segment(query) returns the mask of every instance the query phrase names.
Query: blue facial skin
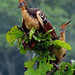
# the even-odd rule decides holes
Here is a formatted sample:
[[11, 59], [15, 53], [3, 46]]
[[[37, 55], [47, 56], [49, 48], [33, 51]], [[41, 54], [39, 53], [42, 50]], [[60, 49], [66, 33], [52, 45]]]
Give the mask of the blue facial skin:
[[20, 3], [22, 7], [23, 5], [24, 7], [24, 3]]
[[23, 3], [19, 3], [18, 8], [23, 7], [21, 6], [25, 6], [25, 4]]

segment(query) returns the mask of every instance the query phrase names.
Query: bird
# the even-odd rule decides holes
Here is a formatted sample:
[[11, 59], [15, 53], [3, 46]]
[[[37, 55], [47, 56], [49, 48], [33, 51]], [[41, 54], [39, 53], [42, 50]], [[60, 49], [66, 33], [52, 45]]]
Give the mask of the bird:
[[[45, 15], [42, 11], [41, 9], [35, 8], [30, 8], [28, 5], [27, 1], [23, 0], [19, 0], [19, 3], [18, 8], [21, 8], [22, 16], [22, 27], [23, 29], [26, 33], [29, 32], [32, 28], [36, 28], [34, 29], [42, 32], [45, 33], [50, 30], [53, 29], [53, 28], [49, 21]], [[66, 53], [66, 49], [61, 47], [59, 49], [57, 48], [53, 45], [51, 46], [50, 47], [49, 52], [50, 50], [50, 55], [51, 55], [55, 54], [56, 60], [54, 61], [56, 65], [57, 64], [61, 61], [61, 59], [65, 57]], [[60, 33], [59, 38], [57, 35], [54, 29], [51, 33], [50, 31], [50, 34], [52, 38], [52, 40], [57, 40], [57, 39], [61, 41], [64, 41], [65, 43], [65, 29], [69, 24], [71, 21], [67, 22], [66, 24], [62, 24], [60, 29]], [[35, 45], [34, 41], [32, 42], [30, 43], [32, 43], [31, 47], [32, 49]], [[25, 43], [26, 42], [22, 43], [25, 44]]]
[[[61, 59], [63, 59], [66, 55], [66, 49], [62, 47], [58, 48], [57, 48], [53, 46], [49, 48], [52, 48], [50, 49], [51, 55], [55, 54], [56, 60], [54, 61], [56, 64], [60, 63]], [[71, 21], [67, 22], [66, 24], [62, 24], [60, 28], [60, 34], [58, 38], [58, 40], [66, 42], [65, 41], [65, 29], [69, 24]], [[57, 40], [57, 39], [56, 38], [56, 40]]]
[[[27, 3], [27, 1], [23, 0], [19, 0], [19, 3], [18, 8], [21, 8], [22, 16], [23, 17], [22, 20], [22, 27], [25, 32], [29, 32], [32, 28], [36, 28], [34, 29], [42, 32], [45, 33], [50, 30], [53, 29], [53, 28], [49, 21], [45, 15], [42, 11], [41, 9], [35, 8], [30, 8]], [[52, 39], [58, 38], [57, 37], [57, 35], [54, 29], [52, 32], [50, 32]]]

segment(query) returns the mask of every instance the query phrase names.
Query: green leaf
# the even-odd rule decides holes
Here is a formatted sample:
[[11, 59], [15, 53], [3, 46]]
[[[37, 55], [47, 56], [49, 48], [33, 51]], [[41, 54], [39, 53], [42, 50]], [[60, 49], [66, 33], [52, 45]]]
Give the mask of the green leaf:
[[62, 62], [59, 66], [61, 68], [63, 69], [61, 70], [66, 69], [66, 65], [68, 68], [68, 70], [73, 69], [73, 66], [69, 63]]
[[73, 75], [73, 71], [74, 73], [72, 65], [69, 63], [62, 62], [59, 66], [60, 68], [60, 70], [55, 72], [55, 74], [53, 75]]
[[19, 38], [18, 40], [18, 44], [17, 48], [20, 49], [22, 46], [23, 48], [22, 42], [22, 38]]
[[50, 53], [49, 49], [48, 51], [47, 49], [43, 54], [43, 56], [48, 56]]
[[24, 71], [24, 75], [36, 75], [36, 73], [34, 69], [33, 68], [29, 68], [25, 73]]
[[73, 75], [73, 70], [69, 70], [65, 72], [64, 75]]
[[46, 48], [48, 48], [51, 44], [52, 46], [52, 42], [50, 41], [46, 41], [43, 43], [41, 43], [42, 46]]
[[[40, 43], [42, 42], [38, 43], [36, 43], [36, 45], [37, 47], [42, 47], [44, 50], [46, 48], [47, 50], [49, 46], [53, 44], [52, 43], [51, 41], [46, 41], [44, 42]], [[41, 49], [42, 48], [40, 48], [40, 49]]]
[[70, 45], [67, 43], [63, 41], [57, 40], [56, 39], [53, 43], [55, 47], [60, 48], [58, 47], [62, 47], [66, 49], [71, 50], [72, 49]]
[[44, 37], [49, 34], [50, 35], [49, 33], [53, 31], [55, 28], [52, 29], [48, 31], [44, 34]]
[[47, 64], [47, 65], [49, 69], [48, 71], [52, 71], [51, 70], [53, 67], [53, 65], [48, 63]]
[[31, 40], [34, 33], [35, 33], [35, 29], [33, 27], [30, 31], [30, 35], [29, 36], [30, 40]]
[[42, 75], [46, 74], [47, 71], [51, 71], [51, 70], [53, 67], [53, 65], [48, 63], [40, 63], [39, 67], [38, 72], [39, 73]]
[[48, 61], [52, 60], [56, 60], [54, 53], [52, 56], [48, 56]]
[[37, 31], [38, 36], [34, 35], [33, 34], [33, 38], [37, 41], [40, 42], [44, 41], [44, 42], [52, 40], [51, 39], [51, 35], [49, 33], [49, 35], [47, 34], [53, 30], [54, 29], [50, 30], [45, 34], [40, 33]]
[[36, 37], [38, 36], [33, 35], [33, 37], [36, 41], [40, 42], [41, 40], [41, 38]]
[[[28, 61], [24, 63], [25, 67], [29, 68], [28, 69], [24, 74], [27, 75], [31, 74], [29, 75], [42, 75], [46, 74], [47, 71], [52, 71], [50, 70], [54, 67], [53, 66], [52, 64], [49, 64], [49, 62], [46, 62], [48, 58], [46, 57], [37, 57], [35, 56], [33, 60], [29, 61]], [[35, 69], [33, 69], [34, 64], [37, 60], [39, 63], [38, 67], [35, 71]], [[41, 61], [41, 59], [42, 59], [42, 60]]]
[[59, 66], [60, 68], [60, 73], [63, 73], [63, 75], [73, 75], [74, 70], [73, 72], [73, 66], [69, 63], [62, 62]]
[[26, 48], [25, 50], [24, 47], [21, 47], [20, 50], [21, 55], [22, 54], [26, 54], [27, 52]]
[[25, 67], [30, 68], [34, 65], [34, 61], [28, 61], [24, 63]]
[[12, 42], [8, 45], [11, 46], [15, 43], [13, 42]]
[[62, 75], [64, 74], [60, 74], [60, 71], [56, 71], [54, 75]]
[[7, 32], [6, 37], [7, 42], [10, 43], [14, 42], [14, 41], [20, 37], [22, 37], [24, 33], [25, 32], [21, 32], [23, 31], [19, 30], [17, 26], [14, 26], [11, 30]]
[[50, 40], [51, 42], [51, 35], [50, 34], [45, 37], [46, 40]]

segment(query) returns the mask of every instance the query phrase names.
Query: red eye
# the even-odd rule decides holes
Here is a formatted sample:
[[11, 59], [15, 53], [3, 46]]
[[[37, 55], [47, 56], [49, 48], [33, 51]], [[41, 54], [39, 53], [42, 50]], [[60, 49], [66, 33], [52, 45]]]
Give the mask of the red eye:
[[21, 3], [19, 4], [23, 6], [24, 4], [25, 3]]
[[21, 5], [23, 4], [21, 3], [20, 3]]

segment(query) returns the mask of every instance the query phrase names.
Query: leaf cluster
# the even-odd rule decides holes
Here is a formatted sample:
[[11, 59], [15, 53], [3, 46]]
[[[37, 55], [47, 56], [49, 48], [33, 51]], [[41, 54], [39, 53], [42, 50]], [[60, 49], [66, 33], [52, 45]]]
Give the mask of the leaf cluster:
[[[7, 42], [11, 44], [11, 45], [15, 43], [16, 40], [18, 40], [18, 48], [20, 49], [20, 53], [22, 54], [26, 54], [28, 49], [29, 51], [33, 50], [36, 54], [36, 55], [40, 55], [38, 56], [34, 56], [34, 58], [33, 58], [29, 61], [25, 62], [24, 65], [27, 69], [28, 67], [28, 70], [23, 74], [26, 75], [46, 75], [46, 72], [49, 71], [51, 72], [52, 68], [54, 68], [54, 66], [51, 61], [57, 60], [56, 59], [54, 55], [52, 56], [50, 56], [50, 54], [49, 47], [53, 45], [57, 48], [58, 48], [62, 47], [66, 49], [71, 50], [71, 46], [65, 42], [58, 40], [53, 40], [51, 39], [51, 35], [49, 34], [53, 29], [48, 31], [48, 32], [44, 34], [41, 32], [41, 33], [37, 31], [33, 28], [30, 30], [29, 35], [22, 31], [19, 27], [16, 26], [14, 27], [9, 31], [8, 32], [6, 35]], [[69, 62], [69, 64], [65, 63], [63, 63], [59, 66], [60, 68], [60, 70], [55, 72], [54, 71], [55, 75], [59, 75], [58, 74], [61, 75], [60, 73], [63, 73], [65, 75], [67, 73], [69, 72], [63, 71], [66, 69], [66, 64], [69, 68], [69, 70], [67, 71], [70, 71], [70, 69], [74, 69], [73, 68]], [[34, 41], [35, 45], [33, 48], [30, 48], [30, 47]], [[73, 73], [73, 71], [70, 72]], [[36, 69], [35, 67], [36, 65]]]
[[[53, 64], [50, 64], [49, 60], [50, 61], [51, 60], [55, 60], [55, 59], [49, 56], [48, 58], [43, 56], [42, 58], [42, 56], [36, 57], [35, 55], [34, 59], [31, 60], [24, 63], [25, 67], [29, 68], [28, 69], [24, 74], [25, 75], [46, 75], [47, 70], [48, 71], [51, 71], [52, 67], [53, 69]], [[36, 62], [36, 68], [34, 68], [35, 64]], [[49, 61], [47, 61], [47, 60], [48, 60]]]
[[71, 61], [71, 63], [67, 63], [63, 62], [59, 65], [60, 70], [56, 71], [54, 75], [74, 75], [75, 73], [75, 60]]

